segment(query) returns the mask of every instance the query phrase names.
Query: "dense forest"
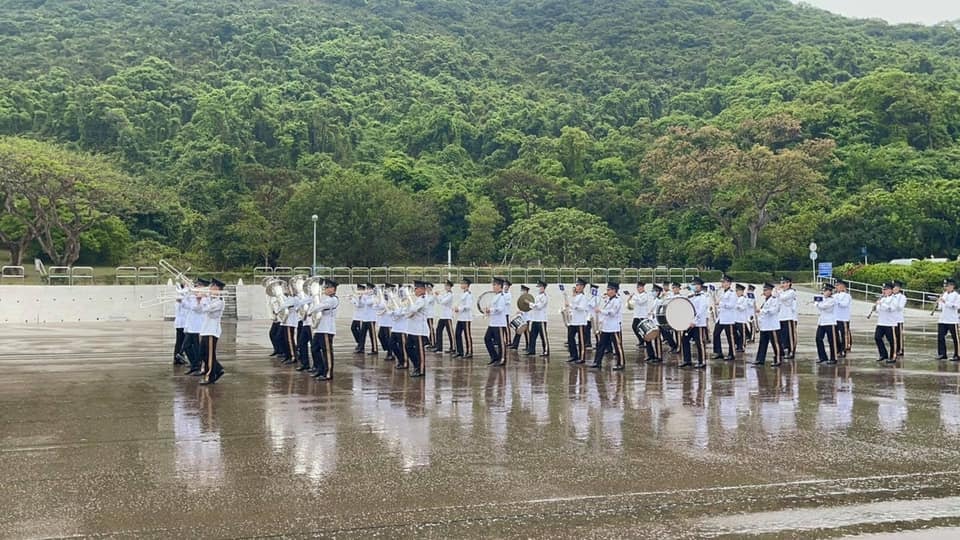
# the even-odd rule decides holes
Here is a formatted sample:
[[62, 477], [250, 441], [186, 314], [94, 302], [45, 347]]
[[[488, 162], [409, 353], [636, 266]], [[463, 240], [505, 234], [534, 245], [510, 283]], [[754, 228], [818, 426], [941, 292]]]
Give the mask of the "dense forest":
[[458, 264], [677, 265], [741, 269], [806, 268], [808, 242], [815, 238], [826, 261], [857, 261], [863, 245], [873, 258], [956, 256], [960, 245], [960, 31], [954, 26], [926, 27], [851, 20], [786, 0], [386, 0], [0, 0], [0, 192], [5, 210], [0, 220], [0, 243], [15, 259], [37, 255], [57, 263], [149, 263], [176, 254], [208, 267], [237, 268], [260, 264], [309, 264], [313, 214], [319, 214], [319, 262], [329, 265], [430, 264], [444, 262], [449, 245]]

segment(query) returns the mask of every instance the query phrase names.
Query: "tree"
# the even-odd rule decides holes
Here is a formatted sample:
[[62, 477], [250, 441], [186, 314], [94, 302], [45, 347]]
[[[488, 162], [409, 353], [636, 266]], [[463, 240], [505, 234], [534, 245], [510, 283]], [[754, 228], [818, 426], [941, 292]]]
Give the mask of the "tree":
[[467, 217], [469, 234], [460, 249], [459, 259], [474, 264], [481, 264], [495, 260], [497, 246], [496, 237], [496, 232], [503, 222], [503, 218], [491, 202], [487, 198], [477, 197], [471, 203], [471, 210]]
[[613, 231], [598, 217], [577, 209], [561, 208], [555, 210], [540, 212], [527, 219], [519, 220], [509, 227], [504, 236], [510, 240], [504, 250], [505, 262], [531, 263], [535, 261], [545, 265], [574, 266], [616, 266], [625, 264], [627, 260], [627, 250], [620, 242]]

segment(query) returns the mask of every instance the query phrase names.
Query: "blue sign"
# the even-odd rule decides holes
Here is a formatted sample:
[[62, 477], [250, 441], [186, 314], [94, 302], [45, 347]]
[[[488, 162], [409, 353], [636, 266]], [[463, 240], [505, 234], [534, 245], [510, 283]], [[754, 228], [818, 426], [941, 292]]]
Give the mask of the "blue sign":
[[862, 246], [860, 252], [861, 250], [861, 256], [866, 256], [867, 254], [867, 248], [864, 246]]
[[818, 264], [818, 277], [825, 278], [832, 278], [832, 262], [822, 262]]

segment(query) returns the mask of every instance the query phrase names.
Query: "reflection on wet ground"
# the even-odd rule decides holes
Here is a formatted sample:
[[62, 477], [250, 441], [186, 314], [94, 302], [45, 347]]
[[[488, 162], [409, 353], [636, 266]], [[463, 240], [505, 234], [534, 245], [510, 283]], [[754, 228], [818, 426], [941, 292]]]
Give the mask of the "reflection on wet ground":
[[[918, 538], [957, 537], [960, 525], [960, 376], [956, 363], [935, 363], [933, 335], [911, 331], [905, 365], [894, 368], [877, 364], [864, 327], [847, 365], [816, 367], [812, 343], [804, 343], [795, 365], [778, 370], [745, 365], [752, 352], [734, 363], [714, 361], [706, 371], [679, 370], [674, 364], [645, 366], [630, 339], [626, 371], [594, 371], [567, 365], [560, 341], [553, 344], [554, 358], [512, 356], [507, 368], [488, 368], [482, 354], [470, 362], [430, 354], [426, 378], [413, 380], [378, 357], [352, 355], [346, 321], [340, 321], [335, 381], [319, 382], [267, 358], [266, 322], [227, 324], [219, 355], [229, 373], [216, 386], [203, 387], [168, 364], [173, 333], [168, 322], [2, 327], [6, 347], [0, 353], [0, 538], [112, 535], [139, 537], [246, 537], [266, 535], [376, 537], [696, 537], [884, 535], [893, 531], [928, 529]], [[803, 321], [800, 338], [809, 340], [810, 321]]]

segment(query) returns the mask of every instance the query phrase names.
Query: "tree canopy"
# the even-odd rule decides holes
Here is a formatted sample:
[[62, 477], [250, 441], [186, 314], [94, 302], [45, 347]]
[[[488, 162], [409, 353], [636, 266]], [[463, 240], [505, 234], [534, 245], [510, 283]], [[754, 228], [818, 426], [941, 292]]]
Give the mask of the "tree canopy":
[[[817, 239], [825, 260], [855, 260], [862, 245], [876, 258], [955, 256], [960, 248], [953, 208], [960, 164], [960, 32], [955, 25], [922, 26], [851, 20], [786, 0], [310, 0], [304, 1], [66, 0], [51, 2], [0, 0], [0, 124], [6, 211], [0, 218], [0, 243], [16, 257], [40, 254], [52, 261], [112, 264], [173, 251], [199, 264], [228, 268], [258, 264], [309, 265], [312, 214], [318, 214], [321, 263], [339, 265], [430, 263], [443, 261], [449, 244], [459, 264], [592, 258], [552, 251], [555, 246], [517, 235], [535, 226], [571, 226], [613, 248], [600, 264], [730, 265], [752, 263], [806, 268], [806, 243]], [[20, 149], [36, 144], [44, 179], [13, 197], [11, 186], [32, 174]], [[64, 171], [73, 168], [83, 190], [66, 190]], [[38, 202], [53, 194], [56, 208]]]

